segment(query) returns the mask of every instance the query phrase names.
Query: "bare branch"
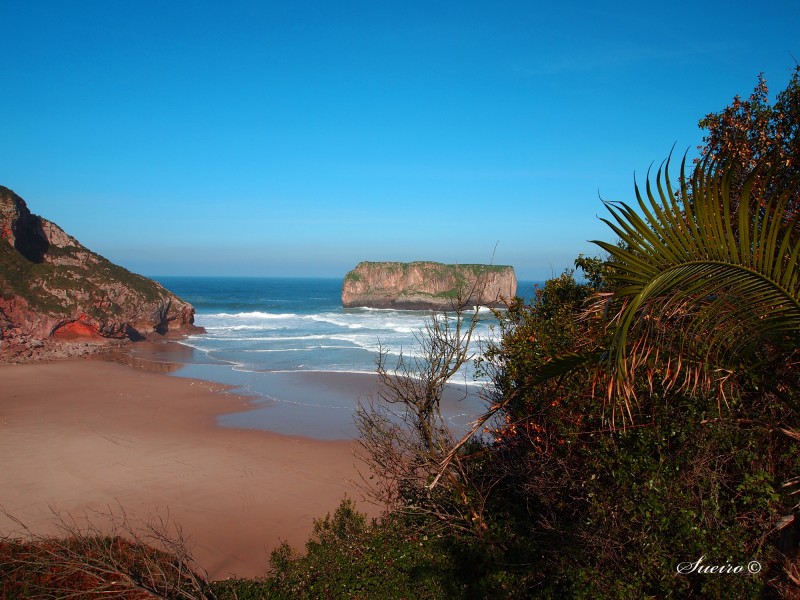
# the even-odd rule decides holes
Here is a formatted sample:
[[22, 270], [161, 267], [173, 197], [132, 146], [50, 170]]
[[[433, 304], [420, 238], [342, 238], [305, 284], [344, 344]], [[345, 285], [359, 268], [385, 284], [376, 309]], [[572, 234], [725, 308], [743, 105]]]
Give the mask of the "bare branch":
[[[356, 420], [360, 435], [358, 456], [370, 467], [370, 475], [361, 475], [365, 491], [374, 500], [388, 509], [431, 516], [452, 528], [482, 536], [487, 529], [484, 516], [487, 497], [496, 481], [489, 478], [477, 480], [468, 467], [468, 458], [457, 453], [465, 441], [456, 446], [456, 440], [441, 411], [441, 402], [448, 383], [475, 356], [473, 335], [479, 320], [483, 284], [480, 280], [469, 289], [462, 289], [452, 305], [453, 313], [432, 314], [421, 333], [416, 336], [420, 356], [410, 358], [402, 351], [393, 369], [388, 366], [388, 353], [383, 345], [379, 347], [377, 370], [380, 381], [379, 392], [358, 408]], [[433, 490], [430, 482], [441, 480], [447, 483], [440, 489]]]
[[9, 571], [0, 591], [14, 595], [14, 585], [20, 585], [26, 597], [34, 598], [113, 597], [119, 598], [210, 599], [214, 597], [205, 571], [201, 569], [192, 556], [181, 528], [166, 518], [158, 517], [139, 523], [130, 519], [122, 508], [99, 511], [78, 521], [74, 516], [54, 513], [58, 535], [50, 536], [35, 534], [21, 521], [1, 508], [0, 514], [20, 528], [15, 534], [0, 537], [1, 560]]

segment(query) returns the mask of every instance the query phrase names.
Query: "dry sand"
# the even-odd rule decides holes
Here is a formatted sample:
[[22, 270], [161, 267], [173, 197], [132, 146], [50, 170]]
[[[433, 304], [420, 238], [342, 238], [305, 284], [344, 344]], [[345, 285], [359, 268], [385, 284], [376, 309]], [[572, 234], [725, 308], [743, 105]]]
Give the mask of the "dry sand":
[[[301, 550], [311, 530], [313, 520], [333, 511], [346, 493], [357, 501], [362, 500], [355, 483], [358, 479], [352, 442], [331, 442], [217, 426], [216, 415], [246, 409], [248, 399], [223, 393], [220, 385], [161, 375], [99, 360], [73, 359], [0, 367], [0, 506], [36, 533], [53, 532], [54, 512], [76, 516], [122, 507], [127, 515], [141, 520], [160, 516], [180, 525], [191, 541], [195, 557], [213, 579], [266, 574], [269, 552], [284, 540]], [[11, 522], [0, 517], [0, 533], [7, 534], [16, 529]], [[359, 508], [376, 515], [376, 508], [359, 501]]]

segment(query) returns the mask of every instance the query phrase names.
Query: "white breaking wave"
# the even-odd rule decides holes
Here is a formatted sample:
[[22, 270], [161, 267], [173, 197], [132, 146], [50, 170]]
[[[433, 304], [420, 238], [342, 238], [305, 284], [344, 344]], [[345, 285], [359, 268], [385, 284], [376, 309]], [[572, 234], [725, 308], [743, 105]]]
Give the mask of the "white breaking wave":
[[333, 315], [332, 314], [321, 314], [308, 315], [309, 319], [342, 327], [345, 327], [353, 329], [362, 328], [366, 325], [362, 323], [356, 322], [350, 322], [340, 319]]
[[[240, 312], [220, 312], [197, 315], [197, 324], [206, 328], [206, 333], [191, 337], [186, 343], [205, 353], [210, 359], [235, 364], [236, 371], [288, 371], [295, 370], [346, 371], [367, 373], [375, 371], [375, 359], [380, 349], [387, 355], [389, 369], [394, 367], [401, 354], [406, 362], [425, 358], [418, 336], [423, 336], [430, 314], [420, 311], [399, 311], [395, 309], [369, 309], [337, 310], [324, 309], [319, 312], [272, 312], [261, 310], [252, 310]], [[498, 337], [488, 328], [493, 319], [487, 318], [478, 324], [474, 340]], [[470, 363], [461, 371], [469, 380], [474, 369]], [[475, 351], [480, 350], [476, 342]]]
[[260, 331], [265, 329], [264, 325], [223, 325], [213, 326], [205, 325], [205, 330], [210, 331]]
[[266, 320], [271, 319], [285, 319], [298, 318], [299, 315], [292, 313], [272, 313], [257, 311], [250, 311], [252, 312], [230, 313], [222, 313], [200, 314], [196, 315], [196, 318], [203, 320], [208, 319], [262, 319]]

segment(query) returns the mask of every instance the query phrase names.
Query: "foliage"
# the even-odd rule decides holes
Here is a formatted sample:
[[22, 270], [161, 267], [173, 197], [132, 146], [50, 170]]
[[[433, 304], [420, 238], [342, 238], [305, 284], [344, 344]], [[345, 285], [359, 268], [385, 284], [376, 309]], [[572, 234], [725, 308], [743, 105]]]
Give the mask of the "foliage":
[[607, 360], [618, 391], [627, 403], [634, 386], [628, 385], [637, 369], [645, 370], [651, 383], [657, 375], [666, 389], [675, 386], [687, 393], [717, 385], [721, 395], [725, 395], [724, 385], [745, 377], [784, 396], [791, 392], [786, 383], [796, 375], [785, 371], [800, 343], [800, 229], [797, 218], [787, 218], [790, 200], [800, 192], [800, 177], [787, 178], [785, 187], [775, 186], [771, 172], [763, 175], [758, 167], [747, 176], [737, 198], [742, 204], [762, 207], [755, 215], [741, 210], [734, 221], [731, 214], [732, 196], [731, 179], [740, 173], [729, 164], [701, 163], [688, 183], [681, 166], [681, 197], [691, 185], [691, 201], [681, 206], [670, 185], [668, 160], [662, 176], [661, 168], [656, 176], [657, 194], [653, 190], [648, 176], [645, 201], [636, 185], [639, 213], [623, 202], [605, 202], [614, 220], [606, 222], [619, 237], [622, 243], [595, 242], [609, 253], [609, 278], [617, 286], [612, 299], [601, 308], [613, 314]]
[[401, 529], [388, 526], [368, 525], [364, 516], [355, 511], [352, 502], [345, 499], [333, 515], [315, 522], [313, 534], [306, 546], [307, 554], [302, 558], [285, 544], [274, 552], [271, 559], [272, 571], [268, 586], [270, 597], [281, 598], [328, 597], [368, 597], [405, 598], [412, 597], [431, 598], [448, 596], [438, 576], [441, 571], [452, 569], [452, 565], [443, 565], [443, 556], [431, 549], [431, 545], [412, 537], [405, 538]]
[[[583, 301], [605, 288], [597, 278], [594, 285], [576, 283], [570, 271], [546, 284], [530, 305], [517, 305], [507, 314], [501, 345], [490, 354], [505, 422], [496, 433], [488, 468], [503, 475], [503, 486], [495, 489], [487, 511], [494, 521], [507, 520], [508, 542], [522, 537], [534, 545], [529, 554], [542, 557], [537, 570], [543, 574], [536, 588], [543, 596], [586, 597], [665, 597], [671, 595], [751, 596], [766, 589], [768, 578], [780, 575], [779, 525], [795, 504], [783, 485], [800, 468], [800, 448], [779, 430], [798, 421], [796, 413], [773, 396], [755, 393], [731, 399], [729, 412], [722, 417], [714, 395], [673, 393], [641, 376], [632, 379], [641, 400], [633, 413], [634, 421], [619, 429], [609, 423], [602, 398], [593, 392], [594, 370], [585, 365], [544, 381], [537, 377], [552, 352], [577, 352], [587, 345], [606, 346], [605, 329], [585, 317]], [[759, 559], [766, 567], [760, 576], [730, 577], [678, 576], [676, 564], [706, 556], [709, 562], [743, 564]]]
[[[489, 415], [502, 415], [501, 423], [493, 429], [495, 444], [483, 448], [466, 439], [452, 448], [439, 467], [444, 476], [431, 478], [430, 468], [414, 487], [395, 487], [395, 496], [414, 508], [434, 498], [457, 497], [465, 481], [481, 492], [466, 497], [480, 500], [482, 533], [468, 530], [451, 506], [427, 512], [448, 526], [443, 532], [500, 554], [502, 563], [527, 565], [518, 580], [528, 596], [590, 597], [749, 596], [770, 593], [776, 582], [787, 582], [783, 556], [796, 560], [794, 502], [786, 485], [800, 468], [800, 448], [790, 435], [798, 422], [794, 407], [783, 400], [796, 374], [790, 360], [796, 346], [791, 293], [796, 291], [793, 221], [784, 220], [786, 194], [765, 202], [755, 221], [744, 211], [731, 221], [730, 167], [695, 172], [691, 200], [683, 207], [658, 172], [657, 196], [647, 184], [648, 205], [636, 191], [644, 218], [622, 203], [611, 205], [620, 245], [600, 244], [610, 253], [607, 261], [579, 256], [575, 266], [585, 271], [585, 283], [577, 283], [571, 270], [547, 283], [528, 306], [516, 300], [501, 318], [501, 344], [488, 350], [479, 368], [494, 380]], [[751, 374], [727, 393], [725, 411], [711, 386], [676, 385], [676, 359], [683, 369], [698, 365], [697, 350], [710, 340], [717, 364]], [[754, 560], [765, 566], [762, 572], [732, 578], [677, 574], [677, 564], [702, 558], [711, 563], [745, 565]], [[626, 419], [618, 424], [608, 416], [607, 401], [616, 406], [618, 389], [638, 402], [626, 405]], [[756, 283], [721, 276], [737, 261], [758, 277]], [[746, 194], [771, 194], [778, 188], [765, 176], [743, 190]], [[659, 274], [681, 258], [695, 270], [680, 265], [660, 282]], [[407, 466], [418, 452], [397, 457]], [[609, 363], [624, 370], [620, 374], [602, 368]], [[777, 390], [775, 373], [786, 376]], [[744, 357], [759, 359], [759, 363], [743, 363]], [[630, 299], [645, 290], [637, 305]], [[712, 263], [707, 274], [700, 266]]]
[[362, 275], [356, 271], [349, 271], [345, 277], [345, 282], [350, 282], [357, 283], [362, 280]]
[[[746, 99], [735, 96], [731, 105], [717, 113], [710, 113], [700, 120], [699, 126], [707, 131], [701, 151], [702, 159], [718, 162], [722, 158], [739, 168], [732, 174], [731, 186], [736, 192], [743, 188], [746, 177], [758, 166], [764, 167], [762, 173], [771, 172], [772, 185], [785, 189], [789, 180], [795, 177], [800, 169], [800, 65], [796, 65], [787, 87], [777, 95], [774, 104], [770, 105], [766, 81], [761, 73], [753, 93]], [[788, 214], [795, 214], [800, 208], [800, 195], [796, 194], [788, 202]], [[732, 208], [735, 213], [739, 204], [734, 204]]]
[[[306, 546], [306, 554], [302, 556], [285, 544], [272, 553], [270, 576], [261, 583], [260, 596], [240, 595], [236, 597], [303, 598], [480, 598], [484, 597], [527, 598], [525, 583], [526, 572], [503, 564], [500, 555], [489, 546], [441, 533], [426, 533], [427, 519], [412, 521], [398, 515], [368, 524], [363, 515], [356, 512], [351, 501], [345, 499], [333, 514], [315, 522], [314, 532]], [[220, 600], [233, 597], [219, 592]]]

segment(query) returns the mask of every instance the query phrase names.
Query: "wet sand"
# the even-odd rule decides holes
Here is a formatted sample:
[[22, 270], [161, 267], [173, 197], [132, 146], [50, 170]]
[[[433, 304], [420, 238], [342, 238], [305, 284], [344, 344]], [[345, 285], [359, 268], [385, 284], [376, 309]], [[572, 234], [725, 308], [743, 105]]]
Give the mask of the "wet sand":
[[[224, 426], [267, 431], [322, 440], [353, 440], [359, 436], [355, 423], [355, 413], [359, 404], [367, 404], [379, 392], [379, 379], [376, 373], [319, 371], [249, 371], [232, 367], [229, 363], [214, 360], [186, 345], [173, 343], [136, 343], [127, 352], [99, 354], [94, 357], [160, 373], [171, 373], [179, 377], [218, 382], [230, 386], [234, 392], [251, 399], [251, 403], [245, 410], [221, 415], [216, 422]], [[446, 388], [442, 401], [442, 411], [457, 435], [469, 431], [469, 422], [485, 411], [485, 404], [478, 395], [480, 390], [474, 386], [467, 387], [456, 382]]]
[[[257, 576], [267, 572], [269, 552], [284, 540], [301, 550], [315, 519], [333, 511], [346, 493], [365, 511], [377, 515], [377, 509], [361, 501], [353, 442], [318, 440], [218, 425], [218, 417], [252, 409], [249, 398], [225, 393], [222, 385], [169, 376], [110, 362], [84, 358], [50, 362], [0, 365], [0, 505], [36, 533], [54, 532], [53, 512], [79, 517], [90, 512], [124, 509], [128, 516], [140, 519], [159, 517], [180, 524], [190, 541], [196, 558], [214, 580], [232, 575]], [[0, 516], [0, 533], [7, 534], [19, 528]], [[348, 389], [356, 391], [367, 381], [347, 380]], [[172, 369], [166, 362], [162, 372]]]

